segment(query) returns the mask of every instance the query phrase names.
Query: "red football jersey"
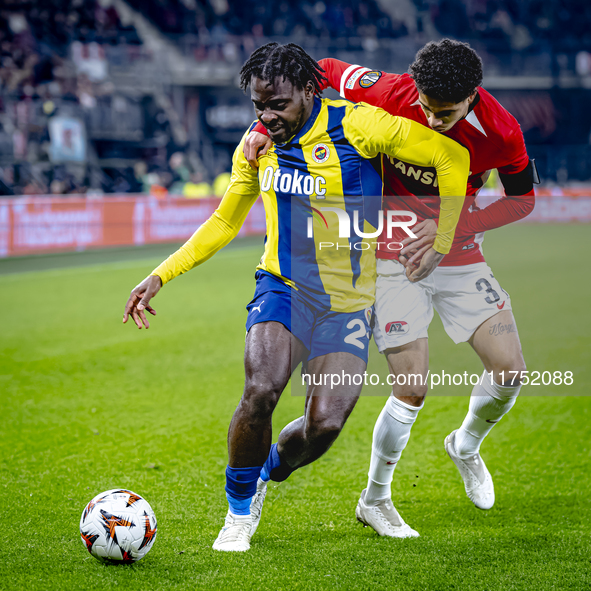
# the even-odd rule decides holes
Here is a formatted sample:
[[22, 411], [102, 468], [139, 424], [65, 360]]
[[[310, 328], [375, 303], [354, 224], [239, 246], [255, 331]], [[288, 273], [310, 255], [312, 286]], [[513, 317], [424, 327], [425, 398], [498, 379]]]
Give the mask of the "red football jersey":
[[[478, 88], [478, 95], [466, 117], [458, 122], [444, 134], [461, 144], [469, 150], [471, 162], [465, 203], [451, 250], [441, 262], [442, 266], [466, 265], [484, 261], [480, 245], [482, 238], [481, 232], [515, 221], [530, 213], [533, 208], [534, 198], [533, 189], [522, 196], [504, 197], [483, 210], [477, 210], [474, 203], [478, 190], [483, 186], [487, 171], [498, 169], [499, 173], [509, 175], [522, 172], [529, 162], [521, 129], [517, 121], [495, 98], [482, 88]], [[428, 126], [427, 119], [420, 105], [415, 83], [408, 74], [400, 75], [374, 71], [333, 59], [324, 59], [319, 62], [325, 71], [329, 86], [339, 91], [343, 98], [356, 102], [365, 102], [382, 108], [393, 115], [407, 118]], [[410, 210], [416, 214], [419, 222], [429, 218], [438, 220], [440, 202], [435, 169], [415, 166], [383, 155], [384, 187], [383, 210]], [[407, 237], [402, 229], [395, 229], [392, 238], [388, 241], [385, 230], [379, 241], [378, 258], [397, 258], [399, 252], [388, 249], [387, 242], [398, 242]]]

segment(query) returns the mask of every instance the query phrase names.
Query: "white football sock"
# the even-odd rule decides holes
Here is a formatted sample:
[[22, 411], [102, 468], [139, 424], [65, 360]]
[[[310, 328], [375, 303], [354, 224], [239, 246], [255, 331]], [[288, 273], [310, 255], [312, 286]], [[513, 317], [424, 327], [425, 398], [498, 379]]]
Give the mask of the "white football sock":
[[497, 422], [512, 408], [521, 389], [521, 385], [505, 387], [491, 381], [490, 374], [485, 371], [480, 381], [473, 389], [471, 396], [468, 413], [461, 426], [457, 431], [455, 437], [455, 450], [460, 457], [467, 458], [479, 452], [481, 443]]
[[390, 486], [393, 478], [393, 472], [409, 439], [411, 429], [422, 406], [418, 407], [410, 406], [391, 395], [379, 416], [374, 428], [372, 450], [368, 483], [365, 501], [367, 505], [376, 505], [378, 501], [389, 498], [391, 494]]

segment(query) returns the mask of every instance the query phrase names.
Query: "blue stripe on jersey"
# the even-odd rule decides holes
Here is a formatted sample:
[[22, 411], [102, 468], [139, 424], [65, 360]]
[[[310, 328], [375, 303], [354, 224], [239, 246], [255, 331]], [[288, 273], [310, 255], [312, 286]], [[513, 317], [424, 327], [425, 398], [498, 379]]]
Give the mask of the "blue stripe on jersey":
[[[276, 191], [279, 229], [279, 239], [278, 252], [281, 274], [295, 282], [301, 290], [311, 291], [310, 295], [323, 306], [330, 307], [330, 297], [326, 292], [319, 274], [315, 242], [307, 237], [307, 221], [311, 214], [311, 208], [310, 197], [303, 195], [294, 195], [280, 191], [281, 177]], [[293, 175], [294, 170], [304, 174], [309, 174], [308, 168], [301, 147], [298, 141], [315, 123], [322, 104], [320, 99], [316, 98], [312, 113], [302, 130], [288, 144], [276, 145], [275, 150], [277, 157], [278, 166], [282, 173]]]
[[297, 143], [312, 127], [314, 125], [319, 114], [322, 106], [322, 101], [317, 95], [314, 99], [314, 104], [312, 112], [309, 118], [303, 127], [293, 139], [290, 143]]
[[[360, 172], [362, 188], [362, 193], [364, 197], [364, 201], [363, 205], [365, 214], [365, 218], [373, 227], [377, 229], [379, 224], [379, 217], [382, 204], [382, 176], [375, 168], [370, 160], [361, 159], [360, 166]], [[381, 167], [381, 156], [379, 156], [377, 162]]]
[[[292, 279], [292, 274], [291, 263], [292, 259], [291, 246], [292, 241], [291, 236], [292, 229], [291, 198], [290, 194], [282, 193], [279, 189], [275, 191], [277, 207], [278, 241], [277, 252], [280, 270], [282, 276]], [[278, 168], [281, 172], [285, 171], [286, 164], [282, 156], [282, 150], [276, 145], [275, 150], [278, 162]], [[301, 168], [294, 163], [290, 166]]]
[[[349, 218], [353, 222], [355, 209], [359, 212], [360, 227], [364, 218], [363, 199], [363, 192], [360, 171], [360, 162], [361, 158], [357, 152], [346, 139], [342, 125], [342, 121], [346, 113], [346, 107], [328, 106], [328, 122], [327, 131], [339, 156], [344, 197], [353, 196], [358, 199], [345, 199], [345, 205]], [[361, 273], [361, 265], [362, 249], [355, 249], [355, 244], [362, 242], [362, 238], [353, 233], [349, 240], [351, 251], [350, 259], [353, 276], [351, 285], [356, 286], [356, 282]]]

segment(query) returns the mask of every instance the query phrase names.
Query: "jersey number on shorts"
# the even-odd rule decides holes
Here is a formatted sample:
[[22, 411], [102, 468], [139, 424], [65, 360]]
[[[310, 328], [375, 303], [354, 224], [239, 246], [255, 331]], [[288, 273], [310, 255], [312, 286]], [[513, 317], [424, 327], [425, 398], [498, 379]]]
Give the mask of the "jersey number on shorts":
[[348, 344], [354, 345], [360, 349], [364, 349], [365, 345], [358, 339], [365, 337], [367, 331], [363, 321], [357, 319], [353, 319], [346, 325], [347, 329], [352, 329], [358, 327], [358, 330], [348, 335], [344, 338], [344, 342]]
[[483, 291], [486, 287], [486, 293], [490, 294], [490, 297], [486, 296], [485, 300], [488, 304], [492, 304], [500, 300], [499, 294], [494, 290], [492, 286], [488, 280], [484, 278], [480, 278], [476, 283], [476, 287], [478, 291]]

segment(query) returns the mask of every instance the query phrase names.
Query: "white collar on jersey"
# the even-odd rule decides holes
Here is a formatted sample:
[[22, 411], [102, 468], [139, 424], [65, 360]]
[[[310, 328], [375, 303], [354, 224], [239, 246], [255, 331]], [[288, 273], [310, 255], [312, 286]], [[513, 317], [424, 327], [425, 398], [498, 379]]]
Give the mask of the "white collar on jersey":
[[466, 121], [472, 125], [487, 137], [487, 135], [483, 128], [474, 111], [475, 110], [471, 110], [465, 118]]
[[[473, 110], [472, 109], [464, 119], [465, 120], [487, 137], [487, 135], [483, 128], [482, 124], [481, 124]], [[421, 104], [419, 98], [414, 102], [409, 106], [420, 106]]]

